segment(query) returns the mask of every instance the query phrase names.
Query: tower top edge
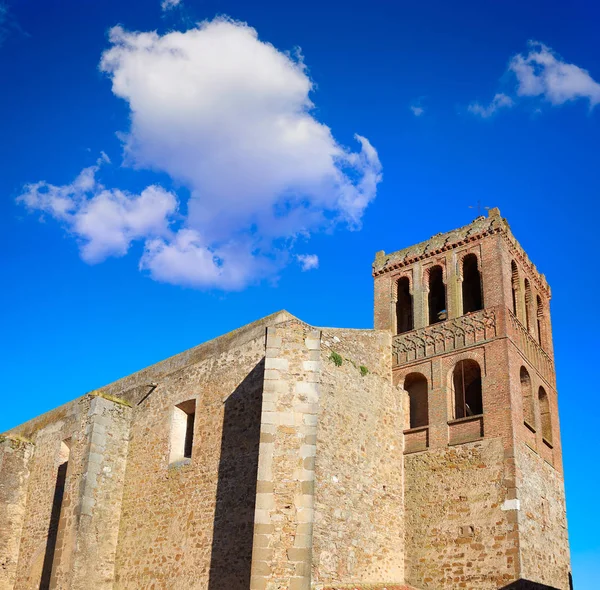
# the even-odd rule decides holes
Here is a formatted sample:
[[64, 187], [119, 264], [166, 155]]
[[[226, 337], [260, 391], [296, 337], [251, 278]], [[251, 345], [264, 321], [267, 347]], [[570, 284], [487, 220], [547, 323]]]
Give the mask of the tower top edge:
[[538, 271], [512, 233], [506, 219], [502, 217], [499, 208], [490, 208], [487, 216], [479, 216], [467, 225], [442, 233], [436, 234], [427, 240], [387, 254], [383, 251], [377, 251], [373, 265], [373, 273], [374, 277], [411, 265], [420, 260], [426, 259], [444, 252], [481, 239], [492, 234], [500, 234], [506, 241], [511, 254], [530, 270], [533, 278], [537, 280], [541, 288], [550, 296], [550, 288], [544, 275]]

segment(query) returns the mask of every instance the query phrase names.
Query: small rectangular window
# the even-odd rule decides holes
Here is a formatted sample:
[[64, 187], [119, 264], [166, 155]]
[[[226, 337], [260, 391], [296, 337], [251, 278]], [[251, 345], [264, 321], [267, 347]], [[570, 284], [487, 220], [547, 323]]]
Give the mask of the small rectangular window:
[[171, 429], [170, 454], [170, 463], [177, 462], [186, 459], [191, 459], [193, 446], [194, 425], [196, 400], [189, 400], [176, 405], [173, 409]]

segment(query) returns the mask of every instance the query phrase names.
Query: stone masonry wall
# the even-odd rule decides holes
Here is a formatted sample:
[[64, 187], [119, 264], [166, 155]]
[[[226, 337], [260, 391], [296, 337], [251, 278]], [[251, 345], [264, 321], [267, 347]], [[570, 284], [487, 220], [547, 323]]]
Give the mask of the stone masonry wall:
[[495, 590], [516, 579], [518, 564], [518, 534], [516, 528], [517, 512], [511, 502], [506, 502], [506, 490], [504, 486], [505, 454], [501, 438], [497, 438], [407, 455], [405, 459], [406, 561], [406, 582], [423, 590], [436, 590], [462, 588], [477, 590]]
[[34, 447], [32, 443], [20, 439], [0, 436], [0, 590], [12, 590], [15, 582], [19, 550], [27, 500], [27, 487], [29, 476], [29, 461], [33, 453]]
[[[77, 589], [109, 590], [113, 588], [115, 563], [128, 445], [131, 410], [127, 405], [100, 397], [93, 397], [86, 419], [86, 431], [87, 438], [86, 463], [81, 484], [78, 510], [79, 520], [76, 535], [77, 539], [73, 564], [71, 587]], [[59, 530], [58, 547], [61, 547], [61, 530]]]
[[260, 430], [260, 443], [252, 565], [251, 590], [309, 590], [311, 582], [311, 551], [314, 509], [314, 477], [316, 446], [316, 428], [320, 394], [319, 379], [321, 366], [320, 351], [320, 332], [295, 319], [268, 329], [264, 389]]
[[[322, 365], [320, 406], [317, 426], [315, 516], [313, 540], [313, 588], [351, 584], [352, 588], [370, 584], [398, 584], [404, 582], [403, 415], [400, 391], [391, 385], [391, 340], [390, 333], [362, 330], [323, 329], [321, 344]], [[334, 362], [332, 353], [338, 354], [343, 363], [338, 367]]]
[[[228, 338], [225, 346], [211, 343], [207, 354], [187, 355], [188, 362], [170, 361], [171, 372], [159, 367], [149, 370], [145, 380], [135, 379], [137, 397], [132, 399], [133, 411], [124, 488], [117, 555], [115, 589], [152, 588], [156, 590], [204, 588], [211, 590], [226, 590], [249, 587], [265, 348], [265, 327], [259, 326], [234, 338]], [[174, 406], [189, 400], [196, 400], [192, 457], [170, 464], [170, 434]], [[155, 379], [155, 385], [140, 386]]]
[[517, 470], [518, 499], [520, 503], [519, 523], [521, 565], [521, 577], [530, 581], [544, 584], [562, 590], [569, 590], [570, 559], [565, 505], [564, 486], [561, 474], [525, 444], [517, 443], [515, 455]]
[[[19, 434], [32, 439], [36, 447], [30, 462], [30, 474], [27, 493], [27, 507], [23, 527], [15, 587], [22, 590], [59, 587], [68, 589], [70, 582], [69, 568], [66, 564], [71, 556], [65, 545], [73, 548], [78, 517], [77, 510], [80, 486], [84, 469], [86, 448], [85, 419], [92, 400], [91, 396], [85, 396], [36, 420], [35, 424], [29, 423], [20, 428]], [[70, 449], [67, 464], [63, 465], [66, 440]], [[66, 473], [62, 470], [61, 465], [66, 466]]]

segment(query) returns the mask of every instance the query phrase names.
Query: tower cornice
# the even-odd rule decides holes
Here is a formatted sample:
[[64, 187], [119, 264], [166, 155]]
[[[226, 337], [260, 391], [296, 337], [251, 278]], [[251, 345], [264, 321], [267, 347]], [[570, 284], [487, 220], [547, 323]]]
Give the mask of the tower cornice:
[[552, 293], [544, 275], [539, 272], [524, 250], [511, 232], [508, 222], [502, 217], [498, 208], [488, 210], [488, 217], [480, 216], [468, 225], [448, 232], [437, 234], [430, 239], [409, 247], [387, 254], [383, 251], [377, 252], [373, 266], [373, 278], [401, 269], [417, 262], [469, 244], [491, 235], [498, 234], [502, 236], [510, 252], [528, 272], [536, 284], [539, 290], [549, 298]]

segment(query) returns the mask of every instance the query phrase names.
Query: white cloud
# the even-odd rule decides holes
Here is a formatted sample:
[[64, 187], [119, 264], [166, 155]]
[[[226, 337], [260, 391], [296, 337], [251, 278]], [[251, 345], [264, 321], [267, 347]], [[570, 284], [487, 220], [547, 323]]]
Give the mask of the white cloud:
[[477, 102], [470, 104], [468, 108], [470, 112], [483, 118], [487, 118], [491, 116], [501, 108], [508, 108], [514, 106], [514, 101], [508, 96], [499, 92], [494, 97], [490, 104], [486, 108]]
[[305, 255], [297, 255], [297, 259], [301, 266], [302, 271], [306, 271], [318, 268], [319, 264], [319, 259], [317, 255], [313, 254], [307, 254]]
[[595, 81], [586, 70], [561, 60], [552, 49], [542, 43], [531, 41], [528, 55], [518, 54], [512, 59], [508, 68], [516, 75], [518, 83], [517, 94], [521, 96], [542, 96], [554, 105], [560, 105], [566, 102], [580, 98], [589, 99], [590, 109], [600, 102], [600, 84]]
[[72, 183], [61, 186], [56, 186], [43, 181], [25, 186], [23, 193], [16, 199], [29, 209], [43, 212], [64, 223], [68, 230], [79, 239], [81, 256], [86, 262], [93, 263], [101, 261], [110, 256], [120, 256], [125, 255], [132, 241], [150, 236], [161, 236], [169, 234], [169, 217], [177, 210], [177, 198], [159, 186], [147, 186], [138, 196], [116, 189], [109, 190], [97, 182], [95, 177], [102, 163], [109, 160], [105, 155], [96, 165], [83, 169]]
[[[124, 252], [132, 239], [146, 240], [140, 267], [156, 280], [205, 288], [237, 289], [275, 272], [291, 258], [285, 253], [297, 236], [309, 237], [311, 233], [342, 224], [351, 229], [359, 229], [364, 210], [375, 197], [382, 170], [376, 151], [365, 137], [354, 135], [360, 149], [352, 151], [335, 140], [330, 128], [315, 119], [310, 94], [314, 87], [299, 52], [291, 56], [258, 39], [257, 31], [243, 23], [219, 17], [182, 33], [130, 32], [115, 26], [110, 32], [110, 47], [103, 53], [99, 68], [111, 78], [113, 93], [127, 102], [130, 110], [130, 129], [122, 135], [125, 164], [166, 173], [179, 185], [189, 189], [190, 198], [180, 206], [188, 215], [168, 226], [177, 204], [172, 194], [153, 186], [160, 198], [128, 195], [114, 188], [107, 196], [93, 195], [83, 209], [76, 208], [72, 185], [52, 188], [57, 196], [47, 203], [30, 184], [21, 200], [62, 220], [66, 213], [69, 229], [91, 245], [82, 252], [87, 259], [100, 259], [104, 253]], [[91, 224], [97, 220], [116, 231], [101, 230], [101, 237], [95, 235]], [[155, 222], [137, 226], [132, 219], [142, 215], [142, 210]], [[85, 169], [76, 182], [81, 182], [98, 171]], [[77, 224], [70, 216], [77, 214]]]
[[[527, 55], [520, 53], [511, 59], [508, 66], [508, 72], [515, 75], [517, 81], [516, 95], [520, 97], [541, 97], [553, 105], [561, 105], [566, 102], [582, 98], [588, 100], [591, 109], [600, 102], [600, 84], [595, 81], [586, 70], [564, 61], [549, 47], [539, 42], [529, 41], [530, 50]], [[501, 108], [512, 107], [515, 103], [514, 99], [506, 94], [498, 93], [487, 107], [475, 102], [468, 106], [469, 111], [484, 118], [490, 117]], [[534, 112], [540, 112], [539, 106]]]
[[182, 0], [162, 0], [161, 4], [161, 8], [164, 12], [165, 11], [172, 9], [178, 6], [182, 3]]
[[423, 107], [415, 105], [410, 105], [410, 109], [416, 117], [419, 117], [424, 114], [425, 109]]

